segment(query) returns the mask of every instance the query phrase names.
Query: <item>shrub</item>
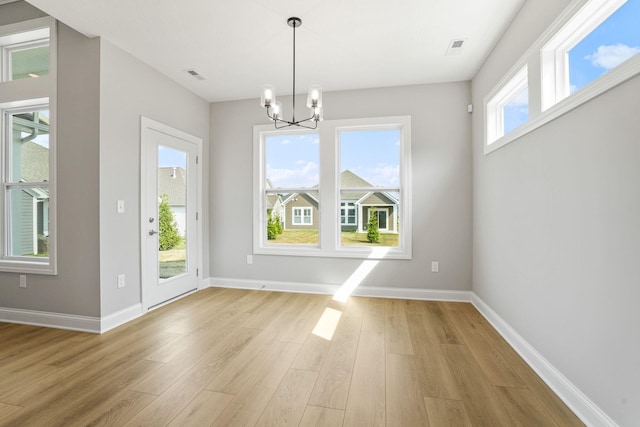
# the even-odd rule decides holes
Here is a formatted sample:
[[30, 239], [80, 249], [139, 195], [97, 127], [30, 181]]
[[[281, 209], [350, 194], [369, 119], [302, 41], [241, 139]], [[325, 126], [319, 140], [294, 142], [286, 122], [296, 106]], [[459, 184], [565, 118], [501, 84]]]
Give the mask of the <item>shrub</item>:
[[371, 209], [369, 212], [370, 217], [368, 222], [367, 229], [367, 238], [370, 243], [379, 243], [380, 238], [379, 231], [377, 211], [375, 209]]
[[159, 206], [159, 250], [162, 251], [173, 249], [182, 239], [178, 231], [177, 224], [174, 218], [173, 213], [170, 208], [168, 200], [168, 196], [165, 194], [161, 196], [161, 200]]

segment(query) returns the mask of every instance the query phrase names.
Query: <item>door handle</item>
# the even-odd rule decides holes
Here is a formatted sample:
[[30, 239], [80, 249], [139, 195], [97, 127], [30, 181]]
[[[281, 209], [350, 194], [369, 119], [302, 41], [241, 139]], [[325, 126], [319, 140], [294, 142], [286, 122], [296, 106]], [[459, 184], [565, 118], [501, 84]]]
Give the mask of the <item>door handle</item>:
[[151, 228], [148, 232], [149, 235], [152, 236], [159, 233], [157, 232], [159, 231], [156, 231], [152, 229]]

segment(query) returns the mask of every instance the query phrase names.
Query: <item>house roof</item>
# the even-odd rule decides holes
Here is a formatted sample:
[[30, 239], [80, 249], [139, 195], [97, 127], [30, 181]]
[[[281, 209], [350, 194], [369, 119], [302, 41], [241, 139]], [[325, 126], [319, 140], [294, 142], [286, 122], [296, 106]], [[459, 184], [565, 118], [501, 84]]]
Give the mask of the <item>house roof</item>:
[[29, 141], [22, 144], [21, 151], [21, 160], [22, 168], [21, 179], [27, 182], [43, 182], [49, 180], [49, 149], [32, 141]]
[[[341, 199], [344, 200], [361, 201], [366, 198], [369, 198], [372, 194], [377, 194], [379, 201], [388, 200], [390, 204], [396, 204], [399, 202], [392, 195], [386, 192], [379, 192], [375, 191], [376, 187], [348, 169], [340, 173], [340, 188], [371, 188], [371, 191], [358, 191], [341, 193]], [[300, 193], [283, 194], [284, 201], [281, 203], [285, 205], [287, 204]], [[318, 200], [309, 194], [308, 194], [308, 198], [312, 199], [316, 204]], [[270, 188], [271, 183], [267, 179], [267, 188]], [[267, 198], [267, 206], [269, 209], [269, 195]], [[316, 188], [319, 186], [317, 185], [312, 188]]]
[[180, 167], [161, 167], [158, 171], [158, 182], [159, 196], [167, 195], [168, 197], [169, 204], [173, 206], [182, 206], [186, 205], [186, 170]]

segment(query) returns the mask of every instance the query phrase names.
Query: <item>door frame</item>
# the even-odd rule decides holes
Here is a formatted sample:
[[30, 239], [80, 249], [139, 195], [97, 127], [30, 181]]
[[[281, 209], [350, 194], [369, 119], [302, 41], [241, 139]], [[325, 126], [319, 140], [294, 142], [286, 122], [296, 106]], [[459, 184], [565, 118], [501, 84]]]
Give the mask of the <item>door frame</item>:
[[[139, 231], [140, 235], [140, 295], [143, 313], [150, 311], [148, 306], [149, 298], [148, 291], [145, 286], [150, 280], [146, 264], [148, 256], [147, 245], [148, 212], [145, 211], [145, 200], [144, 190], [149, 186], [148, 169], [148, 158], [152, 151], [152, 140], [150, 135], [151, 131], [157, 132], [195, 144], [197, 156], [196, 181], [196, 208], [197, 212], [196, 229], [196, 260], [197, 264], [196, 291], [204, 288], [203, 272], [203, 217], [203, 169], [202, 164], [203, 140], [204, 139], [141, 115], [140, 128], [140, 145], [141, 149], [140, 164], [140, 227]], [[155, 309], [191, 293], [192, 292], [153, 306], [151, 310]]]

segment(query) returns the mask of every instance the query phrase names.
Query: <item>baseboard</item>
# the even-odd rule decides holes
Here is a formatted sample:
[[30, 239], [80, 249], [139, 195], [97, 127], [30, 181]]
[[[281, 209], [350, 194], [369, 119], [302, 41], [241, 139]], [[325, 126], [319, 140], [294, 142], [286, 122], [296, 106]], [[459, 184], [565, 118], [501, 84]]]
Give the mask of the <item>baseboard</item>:
[[[263, 280], [220, 278], [214, 278], [208, 279], [208, 285], [212, 287], [233, 288], [237, 289], [260, 290], [287, 292], [319, 294], [328, 294], [335, 295], [341, 287], [338, 285], [320, 284], [296, 282], [286, 282]], [[355, 296], [389, 298], [444, 301], [465, 302], [471, 302], [471, 291], [456, 291], [408, 288], [374, 287], [359, 287], [351, 294]]]
[[100, 333], [100, 318], [87, 316], [63, 314], [20, 309], [4, 308], [0, 308], [0, 321], [4, 322], [46, 327], [96, 333]]
[[141, 303], [137, 303], [124, 309], [101, 318], [100, 325], [100, 333], [104, 333], [121, 325], [137, 318], [144, 314]]
[[588, 426], [597, 427], [619, 427], [614, 421], [572, 383], [521, 336], [513, 328], [476, 294], [472, 293], [471, 302], [487, 320], [502, 336], [509, 344], [572, 411]]

